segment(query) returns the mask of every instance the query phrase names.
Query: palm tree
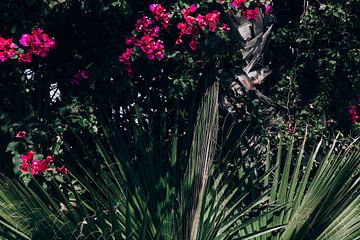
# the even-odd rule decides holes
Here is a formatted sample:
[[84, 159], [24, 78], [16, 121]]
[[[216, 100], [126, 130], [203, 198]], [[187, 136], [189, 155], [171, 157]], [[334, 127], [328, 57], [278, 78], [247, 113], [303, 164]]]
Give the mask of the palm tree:
[[[240, 165], [219, 172], [219, 164], [229, 165], [239, 158], [242, 162], [246, 157], [237, 145], [227, 146], [217, 145], [218, 121], [218, 84], [214, 83], [204, 96], [196, 120], [190, 145], [181, 144], [177, 135], [173, 135], [169, 140], [160, 142], [155, 139], [150, 125], [143, 121], [139, 111], [135, 111], [133, 122], [128, 130], [130, 138], [124, 138], [117, 127], [108, 121], [102, 119], [101, 133], [92, 133], [92, 145], [85, 143], [80, 135], [76, 135], [81, 151], [69, 150], [77, 164], [65, 182], [52, 181], [51, 195], [34, 180], [34, 187], [29, 187], [16, 180], [11, 180], [3, 177], [0, 186], [0, 216], [1, 232], [16, 239], [197, 239], [305, 239], [342, 239], [356, 239], [359, 235], [359, 188], [357, 183], [359, 178], [359, 151], [355, 148], [356, 144], [340, 152], [335, 151], [335, 143], [327, 152], [321, 152], [321, 141], [304, 162], [305, 138], [297, 154], [294, 140], [285, 144], [287, 152], [283, 152], [283, 143], [278, 143], [277, 147], [276, 164], [273, 163], [270, 150], [263, 156], [251, 151], [257, 159], [265, 161], [266, 170], [259, 176], [254, 176], [247, 166]], [[254, 186], [263, 186], [255, 197], [249, 197]], [[225, 139], [231, 139], [230, 135], [239, 133], [229, 131]], [[220, 149], [233, 149], [222, 153]], [[316, 162], [320, 163], [319, 167], [314, 166]], [[252, 188], [245, 187], [249, 182]], [[92, 152], [90, 147], [97, 150]], [[259, 169], [256, 165], [252, 169]]]

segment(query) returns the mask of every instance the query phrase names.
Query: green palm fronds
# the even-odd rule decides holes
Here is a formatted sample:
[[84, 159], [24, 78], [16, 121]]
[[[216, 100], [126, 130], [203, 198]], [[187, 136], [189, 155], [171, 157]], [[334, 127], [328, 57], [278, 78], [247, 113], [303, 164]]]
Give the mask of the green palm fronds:
[[[25, 186], [22, 182], [2, 177], [0, 183], [0, 232], [11, 239], [132, 239], [136, 240], [151, 239], [179, 240], [276, 239], [357, 239], [359, 235], [359, 167], [360, 153], [357, 142], [342, 151], [337, 150], [336, 142], [328, 149], [319, 142], [309, 155], [306, 146], [306, 134], [300, 146], [295, 139], [288, 142], [282, 141], [276, 145], [276, 152], [274, 159], [270, 143], [265, 157], [248, 145], [248, 151], [243, 152], [239, 140], [222, 142], [218, 140], [219, 119], [218, 112], [218, 83], [214, 83], [203, 96], [192, 131], [192, 143], [187, 144], [180, 140], [179, 135], [173, 134], [164, 141], [155, 137], [155, 129], [151, 129], [151, 121], [144, 120], [140, 110], [135, 108], [125, 136], [114, 123], [100, 116], [100, 133], [91, 132], [91, 144], [74, 131], [78, 147], [75, 151], [68, 144], [68, 151], [75, 163], [70, 175], [61, 182], [53, 181], [50, 186], [51, 193], [45, 190], [34, 180], [30, 186]], [[230, 127], [224, 137], [231, 140], [232, 134], [239, 135], [238, 129]], [[253, 173], [264, 161], [265, 165], [262, 175]], [[243, 164], [250, 159], [257, 159], [257, 163]]]

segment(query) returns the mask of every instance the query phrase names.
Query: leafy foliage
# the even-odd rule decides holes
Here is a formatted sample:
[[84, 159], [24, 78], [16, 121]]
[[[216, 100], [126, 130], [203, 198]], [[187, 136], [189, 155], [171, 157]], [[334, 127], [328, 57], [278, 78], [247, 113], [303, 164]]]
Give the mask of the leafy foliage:
[[[215, 83], [203, 98], [203, 102], [198, 113], [191, 144], [189, 145], [176, 135], [162, 141], [156, 140], [152, 125], [146, 122], [135, 109], [133, 120], [127, 127], [128, 136], [120, 133], [120, 129], [108, 120], [102, 120], [101, 134], [92, 132], [92, 144], [84, 143], [82, 135], [76, 135], [81, 151], [68, 148], [75, 161], [71, 173], [71, 179], [67, 178], [62, 182], [52, 181], [52, 194], [47, 193], [35, 180], [32, 186], [25, 186], [20, 182], [3, 178], [1, 182], [0, 202], [2, 206], [0, 213], [1, 225], [13, 235], [30, 239], [31, 236], [43, 239], [60, 238], [163, 239], [213, 239], [301, 239], [305, 236], [311, 239], [352, 239], [358, 237], [359, 229], [359, 213], [356, 207], [359, 203], [358, 185], [359, 169], [359, 153], [357, 143], [341, 151], [336, 149], [336, 142], [327, 150], [321, 148], [321, 141], [308, 156], [305, 149], [306, 137], [297, 152], [294, 140], [285, 144], [281, 141], [277, 145], [276, 162], [272, 161], [271, 149], [265, 154], [265, 172], [257, 177], [243, 165], [235, 166], [234, 171], [217, 172], [215, 166], [220, 163], [229, 166], [241, 155], [241, 145], [235, 149], [238, 153], [225, 152], [217, 156], [228, 156], [215, 164], [214, 159], [216, 155], [215, 138], [218, 114], [216, 110], [218, 85]], [[251, 182], [251, 186], [261, 185], [263, 189], [255, 200], [251, 200], [251, 188], [239, 188], [233, 181]], [[339, 224], [343, 217], [349, 220], [347, 224]], [[343, 232], [334, 231], [334, 225]], [[245, 155], [239, 162], [245, 162]], [[286, 145], [286, 153], [282, 150]]]
[[352, 105], [359, 93], [360, 75], [358, 68], [359, 58], [359, 2], [355, 0], [347, 1], [309, 1], [305, 3], [301, 1], [289, 2], [291, 1], [275, 2], [275, 6], [278, 18], [275, 32], [271, 49], [274, 59], [273, 67], [274, 71], [273, 80], [266, 86], [271, 87], [275, 98], [289, 108], [289, 113], [285, 120], [297, 126], [311, 125], [310, 132], [321, 134], [332, 132], [337, 129], [349, 130], [351, 126], [347, 112], [348, 107]]
[[[66, 0], [22, 1], [1, 1], [0, 6], [0, 33], [6, 38], [20, 39], [21, 34], [39, 26], [55, 38], [57, 48], [44, 59], [35, 57], [30, 63], [17, 63], [15, 59], [0, 64], [0, 141], [1, 169], [7, 174], [0, 177], [0, 234], [8, 239], [232, 239], [358, 239], [359, 235], [359, 146], [357, 141], [341, 140], [329, 146], [326, 138], [319, 141], [323, 134], [339, 128], [345, 129], [347, 122], [345, 110], [356, 95], [359, 82], [358, 1], [330, 1], [326, 3], [296, 2], [292, 8], [294, 14], [283, 14], [282, 7], [288, 7], [288, 0], [278, 4], [279, 21], [275, 22], [276, 33], [271, 48], [274, 70], [273, 81], [260, 86], [271, 71], [263, 66], [270, 60], [262, 55], [271, 30], [272, 17], [266, 15], [270, 8], [269, 1], [258, 0], [214, 1], [181, 1], [163, 3], [166, 8], [176, 10], [171, 17], [173, 26], [161, 37], [167, 49], [165, 61], [149, 62], [140, 49], [133, 46], [135, 54], [131, 58], [136, 74], [128, 77], [125, 69], [118, 61], [119, 54], [127, 47], [122, 42], [131, 32], [138, 19], [149, 13], [147, 1], [101, 0], [70, 1]], [[21, 155], [30, 150], [54, 155], [56, 164], [65, 162], [70, 170], [68, 175], [61, 172], [47, 178], [45, 174], [14, 180], [12, 173], [18, 174]], [[191, 24], [193, 14], [201, 14], [198, 19], [209, 16], [205, 28]], [[191, 34], [179, 22], [196, 29]], [[175, 44], [181, 32], [185, 44]], [[225, 34], [229, 26], [233, 29], [229, 35]]]

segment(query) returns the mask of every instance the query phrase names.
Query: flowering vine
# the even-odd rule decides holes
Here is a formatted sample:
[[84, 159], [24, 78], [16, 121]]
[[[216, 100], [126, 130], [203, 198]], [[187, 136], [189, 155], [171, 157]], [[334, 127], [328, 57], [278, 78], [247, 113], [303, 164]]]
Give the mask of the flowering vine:
[[24, 139], [26, 137], [27, 133], [26, 131], [20, 131], [16, 134], [15, 138], [20, 139]]
[[28, 34], [22, 34], [21, 38], [19, 41], [20, 45], [25, 49], [19, 47], [17, 44], [13, 43], [12, 38], [6, 39], [0, 36], [0, 61], [3, 62], [9, 59], [18, 59], [19, 62], [23, 62], [30, 63], [33, 56], [46, 57], [51, 48], [52, 49], [55, 48], [55, 42], [48, 34], [44, 33], [41, 28], [35, 28]]
[[348, 109], [348, 113], [349, 119], [353, 124], [356, 124], [357, 123], [359, 118], [357, 108], [357, 106], [353, 105]]
[[67, 168], [64, 166], [60, 166], [62, 167], [55, 168], [54, 164], [54, 160], [53, 156], [48, 155], [45, 159], [41, 160], [38, 160], [34, 158], [35, 154], [35, 152], [31, 150], [25, 154], [20, 157], [22, 162], [21, 163], [20, 172], [24, 174], [31, 174], [32, 176], [36, 175], [43, 174], [47, 171], [51, 171], [63, 174], [67, 174], [68, 172]]
[[26, 150], [25, 154], [18, 155], [18, 150], [12, 149], [13, 152], [17, 158], [16, 162], [13, 163], [19, 168], [17, 168], [19, 172], [24, 179], [30, 180], [31, 177], [39, 175], [46, 177], [57, 175], [64, 175], [68, 174], [68, 170], [66, 166], [56, 163], [55, 165], [54, 157], [51, 153], [45, 157], [41, 154], [37, 154], [32, 150], [33, 146], [32, 142], [30, 140], [33, 135], [23, 130], [19, 130], [15, 135], [16, 143], [11, 145], [18, 149], [22, 151]]
[[[145, 55], [147, 60], [151, 61], [153, 60], [162, 61], [165, 57], [165, 46], [160, 37], [160, 30], [169, 28], [170, 21], [173, 16], [177, 15], [178, 8], [175, 7], [171, 9], [171, 14], [160, 4], [150, 4], [149, 9], [153, 16], [144, 16], [137, 20], [132, 36], [124, 40], [127, 47], [123, 53], [119, 57], [119, 61], [124, 64], [126, 70], [129, 75], [133, 74], [132, 63], [141, 53]], [[220, 16], [221, 14], [219, 10], [213, 10], [205, 14], [196, 13], [199, 8], [194, 4], [181, 9], [181, 21], [174, 23], [178, 32], [178, 36], [173, 44], [177, 45], [181, 45], [186, 43], [190, 50], [196, 51], [199, 45], [199, 38], [201, 33], [214, 33], [218, 31], [223, 32], [227, 32], [231, 30], [226, 23], [220, 23]], [[255, 20], [259, 14], [261, 8], [265, 14], [270, 14], [271, 5], [271, 1], [249, 0], [217, 0], [219, 4], [227, 6], [241, 13], [242, 17], [250, 21]]]
[[23, 54], [20, 54], [18, 60], [21, 62], [31, 62], [31, 59], [32, 55], [36, 55], [42, 57], [46, 57], [47, 53], [48, 55], [49, 50], [55, 48], [55, 41], [48, 36], [49, 35], [45, 33], [44, 34], [42, 29], [40, 28], [36, 28], [32, 30], [31, 34], [22, 34], [22, 36], [20, 40], [19, 41], [21, 45], [28, 48]]
[[160, 26], [157, 24], [160, 24], [162, 28], [166, 29], [168, 26], [170, 18], [170, 14], [166, 10], [161, 4], [152, 4], [149, 6], [150, 12], [154, 15], [154, 19], [152, 19], [147, 16], [143, 16], [142, 18], [138, 19], [135, 25], [135, 31], [133, 35], [125, 40], [125, 44], [129, 46], [121, 56], [119, 56], [119, 61], [124, 64], [129, 75], [132, 74], [131, 62], [130, 59], [135, 50], [140, 49], [144, 53], [148, 60], [152, 60], [156, 59], [160, 61], [165, 57], [164, 50], [165, 48], [162, 40], [159, 39]]
[[197, 8], [193, 3], [189, 8], [182, 9], [181, 13], [186, 22], [181, 22], [176, 25], [179, 30], [179, 36], [176, 41], [176, 44], [184, 44], [184, 36], [190, 36], [191, 40], [189, 44], [190, 49], [194, 51], [197, 49], [198, 44], [197, 37], [200, 33], [200, 31], [204, 31], [215, 32], [216, 30], [225, 31], [225, 32], [231, 30], [226, 23], [221, 24], [219, 23], [220, 13], [217, 9], [205, 15], [206, 16], [199, 14], [195, 17], [190, 15], [196, 12]]
[[18, 53], [17, 50], [18, 46], [16, 44], [12, 42], [12, 38], [6, 39], [0, 36], [0, 61], [3, 62], [8, 59], [11, 58]]
[[73, 78], [70, 83], [71, 83], [71, 85], [75, 86], [80, 85], [81, 81], [89, 78], [90, 74], [88, 70], [80, 70], [80, 71], [73, 75]]

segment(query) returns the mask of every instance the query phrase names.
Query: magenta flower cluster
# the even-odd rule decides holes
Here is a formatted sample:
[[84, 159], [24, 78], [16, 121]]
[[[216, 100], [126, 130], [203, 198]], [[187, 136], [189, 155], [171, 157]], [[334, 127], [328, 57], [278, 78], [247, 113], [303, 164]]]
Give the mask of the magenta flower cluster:
[[170, 15], [166, 10], [161, 4], [151, 4], [149, 7], [151, 12], [154, 14], [155, 19], [159, 21], [162, 24], [163, 28], [168, 28], [170, 19]]
[[19, 62], [27, 62], [27, 63], [31, 62], [32, 56], [34, 55], [42, 57], [46, 57], [51, 48], [52, 49], [55, 48], [55, 41], [51, 38], [40, 28], [33, 28], [30, 34], [23, 34], [19, 42], [26, 49], [19, 48], [19, 46], [12, 42], [12, 38], [7, 39], [0, 37], [0, 61], [3, 62], [6, 60], [14, 57], [18, 59]]
[[11, 58], [18, 53], [17, 50], [18, 46], [16, 44], [12, 42], [12, 38], [6, 39], [0, 36], [0, 61], [3, 62], [8, 59]]
[[34, 30], [33, 28], [31, 34], [22, 34], [22, 36], [19, 42], [23, 46], [29, 48], [22, 54], [20, 54], [18, 60], [21, 62], [31, 62], [31, 59], [32, 55], [36, 55], [42, 57], [46, 57], [47, 53], [48, 55], [49, 50], [55, 48], [55, 41], [48, 36], [48, 34], [44, 33], [42, 29], [40, 28], [35, 28]]
[[76, 86], [80, 85], [81, 81], [89, 78], [90, 74], [88, 70], [82, 70], [73, 75], [73, 78], [70, 83], [72, 84], [70, 85]]
[[[128, 75], [132, 75], [132, 61], [135, 55], [142, 52], [148, 60], [152, 60], [156, 59], [160, 62], [165, 56], [165, 47], [159, 36], [160, 30], [161, 28], [166, 29], [168, 28], [171, 15], [161, 4], [151, 4], [149, 7], [150, 11], [153, 15], [152, 17], [144, 16], [142, 18], [138, 19], [135, 25], [135, 30], [132, 36], [126, 39], [125, 42], [128, 46], [123, 53], [119, 57], [119, 61], [123, 63], [127, 71]], [[201, 33], [214, 32], [218, 31], [223, 32], [231, 31], [228, 25], [224, 23], [220, 23], [220, 13], [218, 10], [214, 10], [204, 15], [196, 13], [197, 9], [196, 5], [192, 4], [187, 8], [181, 9], [181, 15], [184, 21], [176, 23], [179, 34], [175, 42], [178, 45], [187, 44], [192, 51], [196, 51], [199, 45], [199, 37]], [[248, 20], [255, 20], [259, 14], [259, 9], [262, 9], [265, 14], [269, 14], [271, 7], [271, 5], [261, 2], [241, 0], [218, 0], [218, 4], [227, 4], [240, 12], [242, 16]]]
[[56, 171], [57, 173], [66, 174], [68, 173], [68, 169], [64, 166], [59, 167], [55, 169], [56, 168], [50, 166], [53, 165], [54, 159], [52, 156], [48, 155], [45, 159], [41, 160], [38, 160], [34, 158], [34, 151], [30, 150], [25, 154], [21, 156], [22, 164], [21, 162], [20, 172], [24, 174], [29, 174], [29, 172], [32, 176], [45, 173], [47, 171]]
[[123, 63], [127, 71], [128, 75], [132, 74], [131, 60], [130, 59], [133, 53], [135, 48], [139, 49], [144, 53], [148, 60], [152, 60], [156, 59], [160, 62], [165, 56], [164, 52], [165, 48], [163, 42], [159, 38], [160, 26], [159, 28], [158, 22], [162, 28], [168, 28], [170, 18], [170, 14], [166, 12], [166, 9], [160, 4], [151, 4], [149, 7], [151, 13], [154, 15], [154, 19], [144, 16], [142, 18], [138, 19], [135, 25], [135, 34], [129, 38], [125, 40], [126, 45], [130, 45], [120, 57], [119, 55], [119, 61]]
[[[21, 155], [20, 160], [21, 158], [21, 165], [19, 171], [23, 174], [29, 174], [29, 173], [33, 176], [35, 175], [42, 174], [48, 171], [51, 171], [62, 174], [66, 174], [69, 172], [68, 171], [67, 167], [63, 165], [59, 167], [55, 167], [54, 164], [54, 157], [50, 155], [49, 155], [44, 159], [40, 160], [34, 159], [35, 153], [32, 149], [25, 154]], [[15, 138], [19, 140], [22, 140], [26, 138], [28, 134], [26, 131], [20, 131], [16, 134]]]
[[348, 113], [349, 119], [353, 124], [356, 124], [359, 118], [357, 108], [357, 106], [353, 105], [348, 109]]
[[198, 48], [198, 43], [197, 39], [201, 31], [217, 32], [217, 30], [222, 31], [229, 31], [230, 29], [227, 24], [219, 24], [220, 13], [217, 9], [205, 15], [198, 14], [195, 16], [193, 16], [197, 9], [197, 7], [193, 4], [186, 8], [181, 10], [182, 16], [186, 22], [181, 22], [176, 25], [179, 30], [179, 35], [176, 41], [176, 44], [184, 44], [184, 36], [190, 36], [191, 39], [188, 45], [189, 45], [190, 49], [194, 51]]
[[[233, 0], [231, 6], [237, 9], [242, 9], [241, 11], [241, 15], [248, 20], [254, 20], [257, 18], [259, 11], [259, 7], [253, 5], [252, 7], [248, 8], [245, 7], [244, 4], [247, 1], [243, 0]], [[269, 14], [270, 8], [271, 10], [271, 5], [267, 4], [260, 4], [264, 7], [265, 13], [265, 14]]]

